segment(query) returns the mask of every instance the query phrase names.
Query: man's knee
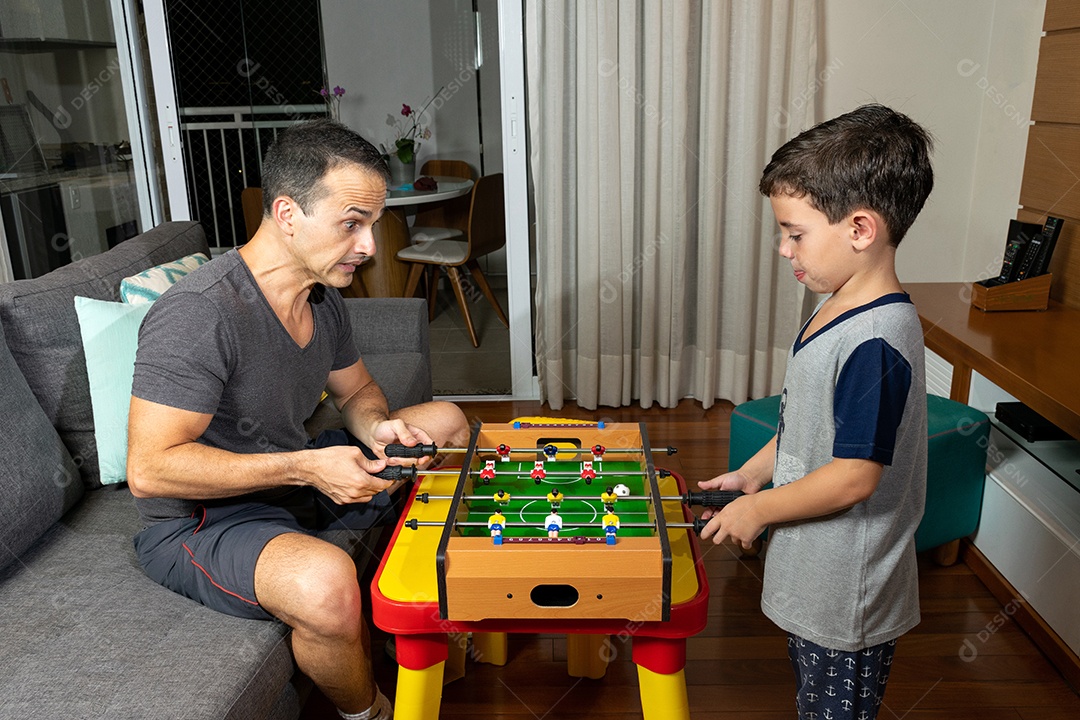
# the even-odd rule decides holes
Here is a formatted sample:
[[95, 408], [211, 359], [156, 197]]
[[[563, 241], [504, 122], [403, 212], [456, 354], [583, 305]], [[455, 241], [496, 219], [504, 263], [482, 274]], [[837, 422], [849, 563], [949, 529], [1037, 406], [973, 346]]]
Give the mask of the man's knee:
[[264, 574], [264, 589], [259, 598], [264, 608], [294, 628], [302, 628], [324, 636], [344, 637], [359, 633], [361, 620], [361, 595], [354, 562], [346, 552], [333, 545], [326, 544], [317, 550], [288, 563], [280, 563], [278, 567], [268, 569]]
[[424, 404], [401, 409], [391, 414], [424, 429], [440, 447], [463, 447], [468, 444], [471, 433], [468, 419], [458, 405], [445, 401], [433, 401]]

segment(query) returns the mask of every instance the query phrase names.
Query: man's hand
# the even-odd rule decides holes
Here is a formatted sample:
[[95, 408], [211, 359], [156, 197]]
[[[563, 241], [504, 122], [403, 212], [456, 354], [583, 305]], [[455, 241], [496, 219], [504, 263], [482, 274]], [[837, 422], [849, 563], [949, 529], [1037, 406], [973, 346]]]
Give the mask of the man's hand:
[[400, 483], [375, 477], [371, 475], [385, 468], [387, 462], [383, 459], [369, 460], [358, 446], [340, 445], [304, 451], [305, 455], [313, 461], [309, 470], [312, 478], [311, 485], [338, 504], [362, 503], [370, 501], [373, 496], [383, 491], [393, 492]]
[[[380, 422], [374, 426], [370, 432], [370, 440], [369, 447], [388, 464], [397, 465], [412, 464], [413, 458], [386, 458], [385, 451], [387, 445], [397, 443], [410, 447], [420, 444], [433, 444], [434, 442], [423, 429], [406, 423], [400, 419], [393, 419]], [[430, 463], [432, 459], [429, 455], [415, 460], [417, 467], [422, 469]]]
[[703, 490], [738, 490], [744, 493], [744, 497], [738, 498], [722, 508], [709, 507], [704, 509], [701, 518], [709, 521], [701, 533], [702, 540], [713, 539], [714, 544], [720, 544], [729, 538], [740, 544], [745, 549], [750, 549], [751, 545], [764, 529], [765, 525], [754, 512], [758, 498], [752, 496], [760, 490], [761, 485], [739, 471], [733, 471], [699, 483], [699, 488]]

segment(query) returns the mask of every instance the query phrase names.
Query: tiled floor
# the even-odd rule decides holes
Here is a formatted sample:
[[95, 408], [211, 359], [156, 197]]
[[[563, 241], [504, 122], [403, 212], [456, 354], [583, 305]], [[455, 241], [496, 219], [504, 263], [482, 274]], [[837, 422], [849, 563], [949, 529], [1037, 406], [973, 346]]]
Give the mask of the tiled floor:
[[[512, 385], [509, 361], [509, 331], [500, 321], [488, 301], [478, 292], [467, 292], [465, 296], [476, 296], [470, 303], [469, 310], [481, 345], [476, 349], [472, 345], [460, 309], [444, 277], [438, 291], [435, 317], [430, 326], [430, 339], [434, 394], [438, 396], [461, 395], [501, 395], [510, 393]], [[505, 288], [493, 288], [503, 310], [507, 311], [507, 294]]]

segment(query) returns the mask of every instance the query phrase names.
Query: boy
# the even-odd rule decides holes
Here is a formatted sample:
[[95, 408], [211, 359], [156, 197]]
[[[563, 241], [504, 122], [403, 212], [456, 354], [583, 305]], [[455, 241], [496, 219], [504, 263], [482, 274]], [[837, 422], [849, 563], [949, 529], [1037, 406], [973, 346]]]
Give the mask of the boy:
[[739, 469], [700, 484], [703, 489], [741, 490], [747, 494], [722, 509], [706, 509], [702, 538], [719, 543], [729, 538], [746, 547], [767, 527], [771, 528], [762, 599], [763, 612], [789, 634], [789, 655], [796, 674], [799, 717], [874, 718], [883, 696], [897, 638], [920, 622], [914, 532], [923, 513], [925, 490], [927, 427], [922, 332], [916, 310], [896, 278], [895, 250], [923, 206], [933, 186], [929, 134], [909, 118], [880, 105], [868, 105], [808, 130], [778, 149], [765, 169], [758, 189], [769, 198], [783, 235], [778, 253], [791, 262], [796, 279], [817, 293], [829, 294], [796, 337], [788, 360], [776, 437]]

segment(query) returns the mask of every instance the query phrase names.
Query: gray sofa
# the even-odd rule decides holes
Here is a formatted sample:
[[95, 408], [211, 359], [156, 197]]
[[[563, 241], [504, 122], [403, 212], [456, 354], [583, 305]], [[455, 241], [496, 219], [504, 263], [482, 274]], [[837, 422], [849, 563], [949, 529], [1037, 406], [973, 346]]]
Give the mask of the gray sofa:
[[[145, 577], [135, 559], [131, 540], [140, 525], [130, 492], [123, 486], [99, 486], [87, 376], [73, 297], [79, 295], [117, 302], [120, 279], [156, 265], [208, 248], [198, 223], [168, 223], [122, 243], [102, 255], [84, 259], [36, 279], [0, 285], [0, 506], [3, 510], [0, 539], [0, 717], [9, 720], [25, 718], [260, 718], [296, 718], [311, 684], [295, 670], [286, 628], [282, 624], [225, 617], [164, 589]], [[363, 357], [395, 408], [431, 399], [426, 311], [422, 300], [347, 300]], [[371, 536], [333, 538], [362, 563], [371, 558]], [[337, 415], [324, 406], [310, 429], [333, 424]]]

